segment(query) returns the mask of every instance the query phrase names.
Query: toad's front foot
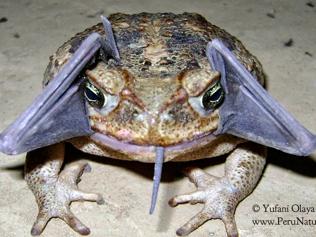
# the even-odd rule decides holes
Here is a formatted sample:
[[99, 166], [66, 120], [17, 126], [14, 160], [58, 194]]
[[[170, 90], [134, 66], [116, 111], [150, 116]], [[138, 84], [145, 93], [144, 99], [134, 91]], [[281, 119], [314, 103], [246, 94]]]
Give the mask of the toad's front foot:
[[[49, 159], [50, 157], [43, 162], [39, 164], [33, 160], [30, 156], [33, 153], [46, 153], [46, 157], [49, 155], [45, 152], [41, 151], [35, 151], [28, 154], [25, 178], [36, 199], [39, 210], [37, 218], [32, 228], [31, 233], [33, 235], [40, 235], [43, 231], [46, 225], [51, 218], [59, 218], [66, 222], [73, 230], [83, 235], [87, 235], [90, 233], [90, 229], [83, 224], [79, 219], [74, 216], [70, 209], [70, 203], [74, 201], [94, 201], [100, 204], [104, 203], [102, 196], [100, 194], [88, 193], [80, 191], [77, 185], [83, 172], [91, 172], [91, 167], [85, 162], [81, 161], [76, 163], [72, 163], [68, 165], [60, 172], [59, 171], [62, 163], [60, 159]], [[42, 156], [38, 154], [37, 160]]]
[[239, 202], [252, 192], [261, 174], [265, 164], [265, 149], [257, 145], [249, 146], [249, 144], [236, 149], [227, 159], [225, 169], [225, 176], [221, 177], [216, 177], [209, 174], [198, 168], [191, 168], [186, 170], [185, 173], [198, 189], [195, 192], [188, 194], [176, 196], [169, 201], [169, 205], [173, 207], [183, 203], [189, 203], [193, 204], [200, 203], [204, 203], [204, 208], [190, 220], [175, 232], [180, 236], [184, 236], [189, 234], [210, 219], [221, 219], [224, 223], [228, 237], [238, 237], [238, 232], [234, 216], [236, 208]]
[[204, 203], [204, 208], [183, 226], [176, 231], [177, 235], [182, 236], [188, 235], [190, 233], [207, 221], [211, 219], [220, 219], [224, 222], [227, 233], [229, 237], [237, 237], [238, 235], [236, 224], [234, 219], [234, 215], [238, 200], [236, 197], [234, 188], [224, 177], [220, 178], [212, 176], [197, 168], [187, 169], [186, 174], [192, 182], [196, 185], [197, 189], [195, 192], [188, 194], [176, 196], [169, 201], [169, 205], [173, 207], [177, 206], [178, 204], [189, 203], [193, 204], [200, 203]]

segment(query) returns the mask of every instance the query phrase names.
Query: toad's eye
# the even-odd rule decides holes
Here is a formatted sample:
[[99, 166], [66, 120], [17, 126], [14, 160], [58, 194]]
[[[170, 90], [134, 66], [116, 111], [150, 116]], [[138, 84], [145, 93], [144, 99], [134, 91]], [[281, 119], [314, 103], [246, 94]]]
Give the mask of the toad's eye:
[[86, 81], [84, 85], [84, 94], [89, 104], [94, 107], [101, 109], [106, 103], [106, 98], [100, 89], [99, 89], [90, 82], [88, 81]]
[[215, 109], [219, 106], [220, 106], [223, 101], [224, 97], [224, 92], [222, 87], [219, 81], [217, 82], [205, 92], [202, 98], [202, 104], [205, 110], [211, 110]]

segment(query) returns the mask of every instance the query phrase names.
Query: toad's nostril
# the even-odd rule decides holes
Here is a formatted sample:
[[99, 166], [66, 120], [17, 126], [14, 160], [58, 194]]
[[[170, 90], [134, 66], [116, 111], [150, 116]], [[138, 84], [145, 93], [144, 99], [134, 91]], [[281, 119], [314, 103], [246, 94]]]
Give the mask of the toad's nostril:
[[174, 121], [174, 116], [172, 114], [168, 113], [164, 113], [160, 115], [160, 120], [163, 122], [170, 122]]
[[142, 113], [136, 112], [138, 113], [133, 113], [133, 119], [139, 122], [141, 122], [145, 124], [148, 124], [150, 126], [154, 126], [156, 124], [157, 120], [155, 117], [155, 116], [152, 115], [147, 112], [140, 112]]

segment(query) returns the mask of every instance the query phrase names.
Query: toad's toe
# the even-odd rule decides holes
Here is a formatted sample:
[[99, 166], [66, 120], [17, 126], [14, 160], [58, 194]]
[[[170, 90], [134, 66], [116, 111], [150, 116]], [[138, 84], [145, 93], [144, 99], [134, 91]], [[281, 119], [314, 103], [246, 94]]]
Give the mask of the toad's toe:
[[196, 215], [180, 228], [176, 232], [178, 236], [186, 236], [210, 219], [220, 219], [224, 222], [228, 237], [237, 235], [237, 229], [234, 218], [235, 211], [238, 201], [235, 197], [234, 189], [232, 187], [224, 178], [218, 178], [210, 175], [199, 169], [191, 169], [190, 171], [185, 173], [189, 176], [190, 181], [194, 183], [197, 186], [198, 190], [192, 193], [176, 196], [169, 201], [169, 205], [173, 207], [177, 206], [179, 204], [188, 203], [193, 204], [200, 203], [204, 203], [204, 209]]
[[60, 218], [65, 222], [75, 231], [82, 235], [87, 235], [90, 233], [90, 229], [81, 222], [70, 210], [70, 203], [74, 201], [94, 201], [101, 205], [105, 202], [100, 194], [84, 192], [79, 190], [77, 185], [83, 172], [87, 172], [91, 171], [91, 167], [85, 162], [81, 162], [72, 163], [66, 166], [64, 170], [57, 176], [52, 176], [50, 177], [46, 175], [44, 180], [42, 182], [38, 182], [40, 178], [29, 175], [27, 178], [28, 183], [31, 187], [36, 198], [39, 209], [39, 213], [31, 231], [31, 235], [40, 235], [43, 231], [46, 225], [51, 218]]
[[195, 192], [174, 197], [169, 201], [169, 205], [173, 207], [177, 206], [178, 204], [189, 203], [193, 204], [200, 203], [204, 204], [202, 211], [195, 216], [175, 232], [180, 236], [184, 236], [189, 234], [210, 219], [221, 219], [225, 225], [226, 231], [228, 237], [238, 237], [238, 232], [234, 217], [235, 211], [238, 203], [251, 193], [258, 181], [265, 164], [265, 148], [258, 145], [250, 144], [244, 144], [238, 148], [227, 158], [225, 166], [225, 175], [222, 177], [217, 177], [210, 175], [198, 168], [190, 168], [185, 170], [185, 174], [189, 177], [189, 179], [198, 188]]

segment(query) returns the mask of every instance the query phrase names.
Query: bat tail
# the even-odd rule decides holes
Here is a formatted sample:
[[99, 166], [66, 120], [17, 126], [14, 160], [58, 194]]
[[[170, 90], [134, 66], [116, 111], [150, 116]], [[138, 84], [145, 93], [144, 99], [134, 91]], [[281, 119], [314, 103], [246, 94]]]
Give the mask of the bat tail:
[[164, 159], [164, 148], [162, 147], [156, 147], [156, 157], [154, 170], [154, 174], [153, 181], [154, 179], [153, 187], [151, 203], [149, 214], [153, 214], [156, 204], [157, 200], [159, 187], [161, 178], [162, 170]]

